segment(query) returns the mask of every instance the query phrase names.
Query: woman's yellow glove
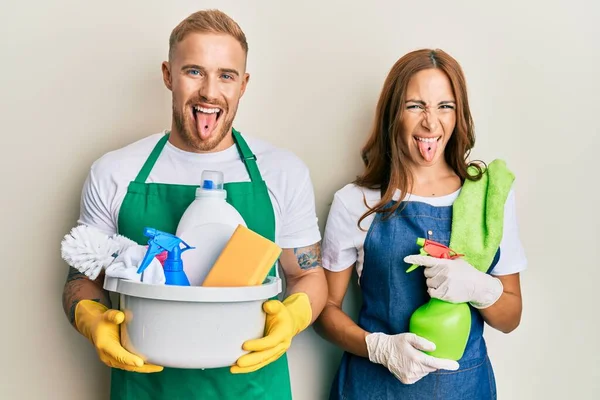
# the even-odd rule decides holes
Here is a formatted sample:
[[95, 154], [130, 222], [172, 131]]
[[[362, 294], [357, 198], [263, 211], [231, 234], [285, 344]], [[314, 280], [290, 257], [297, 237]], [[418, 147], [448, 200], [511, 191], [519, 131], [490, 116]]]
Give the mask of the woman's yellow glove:
[[243, 349], [251, 352], [240, 357], [230, 369], [232, 374], [253, 372], [276, 360], [284, 354], [290, 346], [293, 337], [310, 325], [312, 317], [312, 311], [308, 296], [304, 293], [294, 293], [282, 302], [275, 300], [269, 300], [263, 304], [263, 308], [266, 313], [265, 336], [260, 339], [246, 341], [243, 345]]
[[141, 358], [129, 352], [121, 346], [120, 339], [119, 326], [124, 320], [125, 316], [123, 312], [116, 310], [109, 309], [105, 306], [97, 302], [89, 300], [82, 300], [77, 305], [75, 311], [75, 324], [78, 331], [89, 340], [95, 347], [101, 361], [110, 367], [135, 372], [146, 373], [159, 372], [163, 370], [163, 367], [150, 364], [145, 364]]

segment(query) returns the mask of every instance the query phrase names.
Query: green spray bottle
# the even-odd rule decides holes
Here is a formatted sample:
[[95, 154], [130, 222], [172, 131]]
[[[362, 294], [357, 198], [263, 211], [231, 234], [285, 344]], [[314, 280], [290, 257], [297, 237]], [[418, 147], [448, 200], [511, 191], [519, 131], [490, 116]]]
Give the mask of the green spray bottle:
[[[471, 323], [471, 312], [467, 303], [451, 303], [431, 297], [428, 302], [421, 306], [412, 314], [409, 324], [409, 331], [430, 341], [436, 345], [436, 350], [426, 353], [433, 356], [457, 361], [463, 356], [470, 333]], [[420, 254], [439, 258], [454, 259], [462, 256], [448, 247], [434, 241], [418, 237], [417, 242], [420, 247]], [[408, 273], [417, 269], [420, 265], [413, 264], [406, 272]]]

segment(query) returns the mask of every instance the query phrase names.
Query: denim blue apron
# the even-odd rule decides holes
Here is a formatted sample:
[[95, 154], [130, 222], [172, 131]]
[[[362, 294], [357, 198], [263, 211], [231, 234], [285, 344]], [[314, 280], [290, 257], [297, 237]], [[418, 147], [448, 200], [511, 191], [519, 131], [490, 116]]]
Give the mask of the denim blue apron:
[[[364, 263], [360, 281], [362, 302], [357, 325], [370, 332], [382, 332], [388, 334], [408, 333], [410, 317], [415, 310], [429, 300], [424, 273], [405, 273], [409, 266], [403, 260], [404, 256], [420, 253], [415, 240], [419, 237], [423, 237], [448, 245], [450, 241], [452, 216], [452, 206], [437, 207], [425, 203], [408, 201], [402, 204], [391, 218], [383, 219], [377, 213], [367, 234], [364, 245]], [[367, 359], [345, 352], [330, 393], [330, 400], [382, 400], [389, 399], [412, 400], [481, 400], [496, 399], [496, 388], [493, 370], [487, 355], [487, 349], [483, 336], [483, 319], [478, 311], [471, 306], [472, 325], [465, 353], [459, 361], [460, 367], [457, 371], [440, 370], [430, 374], [413, 384], [403, 384], [382, 365], [372, 363]], [[488, 273], [500, 258], [498, 251]]]

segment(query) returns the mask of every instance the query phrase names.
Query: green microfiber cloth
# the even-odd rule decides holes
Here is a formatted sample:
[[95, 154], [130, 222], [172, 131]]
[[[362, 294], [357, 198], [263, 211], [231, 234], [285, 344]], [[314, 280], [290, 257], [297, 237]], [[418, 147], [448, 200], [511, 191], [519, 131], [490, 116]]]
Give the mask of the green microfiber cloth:
[[[464, 259], [481, 272], [487, 272], [495, 256], [501, 241], [503, 234], [504, 211], [505, 203], [515, 177], [503, 160], [497, 159], [489, 164], [480, 180], [476, 181], [466, 180], [458, 197], [453, 204], [452, 229], [449, 247], [455, 251], [465, 255]], [[475, 175], [478, 170], [474, 167], [469, 167], [469, 174]]]

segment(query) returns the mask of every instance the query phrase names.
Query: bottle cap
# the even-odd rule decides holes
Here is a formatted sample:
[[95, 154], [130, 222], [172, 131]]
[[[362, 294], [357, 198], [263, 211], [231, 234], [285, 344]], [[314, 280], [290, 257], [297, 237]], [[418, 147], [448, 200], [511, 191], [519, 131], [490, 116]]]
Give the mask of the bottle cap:
[[223, 190], [223, 173], [220, 171], [216, 171], [206, 170], [202, 172], [201, 179], [201, 187], [206, 190]]
[[223, 172], [210, 170], [206, 170], [202, 172], [201, 179], [201, 183], [200, 187], [196, 191], [196, 197], [213, 196], [222, 198], [226, 198], [226, 192], [224, 189], [224, 179]]

